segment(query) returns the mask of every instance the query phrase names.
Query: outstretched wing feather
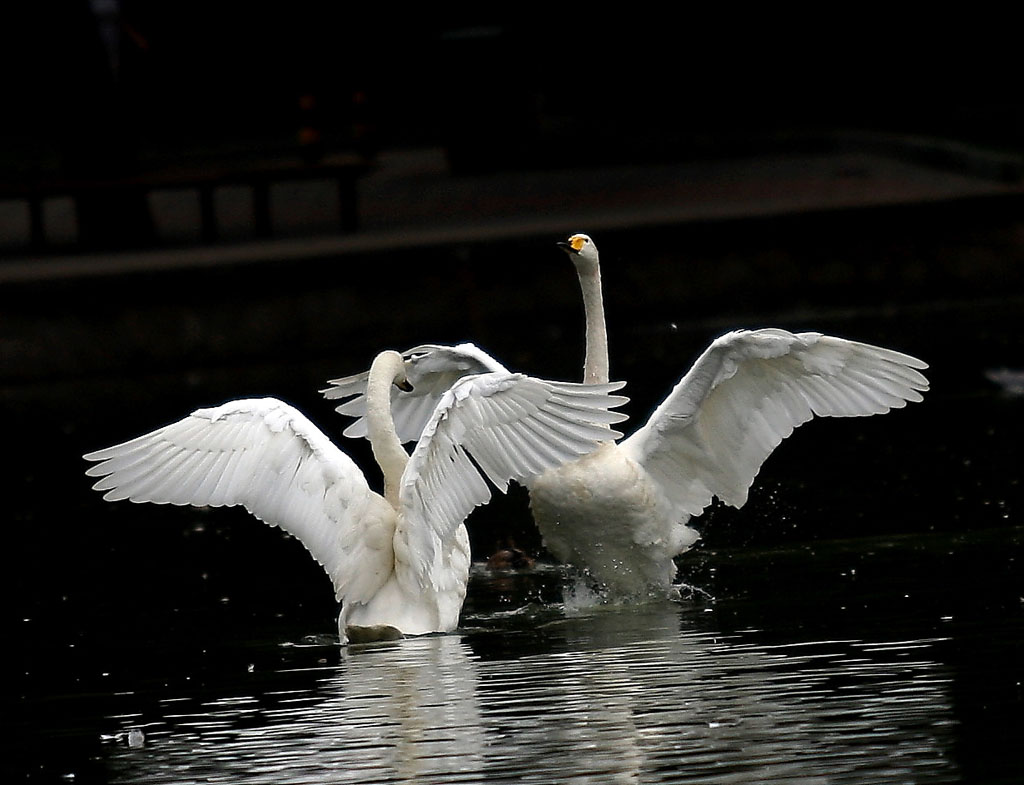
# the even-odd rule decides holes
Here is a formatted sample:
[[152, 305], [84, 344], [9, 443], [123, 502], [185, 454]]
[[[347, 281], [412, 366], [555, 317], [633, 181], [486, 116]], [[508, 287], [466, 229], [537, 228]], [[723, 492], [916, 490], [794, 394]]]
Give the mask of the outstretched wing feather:
[[[97, 462], [87, 470], [87, 475], [99, 478], [94, 487], [111, 500], [199, 506], [241, 506], [265, 523], [280, 527], [297, 538], [331, 577], [337, 596], [358, 600], [372, 595], [375, 582], [391, 572], [390, 538], [373, 529], [382, 523], [377, 515], [368, 515], [372, 494], [360, 470], [302, 414], [284, 402], [268, 398], [232, 401], [220, 407], [198, 410], [182, 420], [127, 442], [87, 454], [85, 459]], [[373, 559], [379, 562], [378, 569], [366, 569]]]
[[916, 358], [892, 350], [814, 333], [790, 333], [782, 329], [730, 332], [712, 343], [643, 426], [621, 445], [648, 470], [682, 516], [699, 514], [715, 496], [738, 508], [746, 501], [748, 490], [765, 459], [794, 429], [816, 416], [864, 416], [883, 413], [921, 400], [929, 384], [920, 371], [928, 366]]
[[[400, 501], [415, 547], [422, 549], [418, 564], [431, 565], [438, 542], [446, 542], [474, 508], [489, 501], [491, 492], [484, 476], [502, 491], [512, 479], [521, 482], [593, 450], [598, 444], [621, 436], [609, 427], [608, 420], [621, 421], [625, 416], [607, 409], [625, 402], [626, 398], [613, 394], [623, 384], [585, 385], [547, 381], [502, 371], [463, 377], [442, 397], [410, 458], [401, 482]], [[433, 577], [423, 568], [417, 576], [422, 586], [430, 585]]]

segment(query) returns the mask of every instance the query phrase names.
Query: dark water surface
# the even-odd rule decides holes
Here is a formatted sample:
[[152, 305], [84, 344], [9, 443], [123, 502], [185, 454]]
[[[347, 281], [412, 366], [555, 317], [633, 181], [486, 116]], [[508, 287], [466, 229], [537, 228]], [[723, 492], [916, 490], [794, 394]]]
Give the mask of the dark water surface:
[[[706, 342], [729, 326], [812, 328], [905, 349], [930, 361], [933, 387], [925, 402], [880, 418], [809, 423], [786, 441], [766, 463], [743, 510], [714, 507], [699, 521], [704, 539], [679, 561], [683, 578], [713, 595], [641, 606], [600, 606], [562, 568], [543, 562], [527, 573], [495, 574], [476, 568], [459, 633], [370, 646], [338, 647], [329, 581], [298, 544], [236, 510], [199, 510], [103, 503], [84, 476], [81, 453], [139, 434], [202, 405], [262, 392], [292, 399], [335, 437], [341, 425], [314, 392], [328, 377], [355, 371], [369, 359], [361, 354], [198, 370], [53, 378], [4, 389], [8, 426], [5, 627], [9, 657], [4, 724], [4, 781], [119, 782], [781, 782], [842, 783], [1021, 782], [1018, 748], [1024, 736], [1024, 528], [1021, 485], [1024, 398], [1006, 393], [984, 376], [993, 367], [1024, 368], [1018, 298], [920, 302], [897, 311], [871, 307], [792, 312], [750, 322], [673, 322], [656, 312], [613, 323], [613, 369], [630, 383], [634, 421], [656, 404]], [[474, 513], [470, 521], [477, 558], [483, 559], [500, 535], [534, 548], [524, 494], [514, 494]], [[551, 339], [544, 361], [576, 369], [580, 345]], [[344, 444], [376, 484], [379, 479], [363, 445]], [[446, 336], [419, 335], [396, 348]]]

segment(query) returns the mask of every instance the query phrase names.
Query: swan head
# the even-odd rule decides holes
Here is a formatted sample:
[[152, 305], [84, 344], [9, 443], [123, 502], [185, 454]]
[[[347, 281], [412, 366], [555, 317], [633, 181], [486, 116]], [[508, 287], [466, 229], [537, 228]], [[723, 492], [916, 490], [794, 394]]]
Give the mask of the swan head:
[[559, 242], [558, 246], [568, 254], [579, 271], [594, 271], [598, 270], [599, 258], [597, 248], [592, 239], [586, 234], [578, 233], [571, 236], [565, 241]]
[[392, 384], [404, 392], [410, 392], [413, 388], [408, 379], [405, 359], [399, 352], [392, 350], [387, 350], [380, 353], [371, 365], [371, 375], [378, 376], [382, 382], [389, 377]]

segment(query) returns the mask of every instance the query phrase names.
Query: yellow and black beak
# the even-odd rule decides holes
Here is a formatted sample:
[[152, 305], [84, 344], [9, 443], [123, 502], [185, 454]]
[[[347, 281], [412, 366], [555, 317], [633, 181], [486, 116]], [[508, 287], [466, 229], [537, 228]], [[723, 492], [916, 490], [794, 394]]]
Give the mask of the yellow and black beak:
[[568, 238], [568, 240], [557, 243], [558, 246], [567, 252], [576, 254], [580, 253], [588, 241], [586, 236], [577, 234]]

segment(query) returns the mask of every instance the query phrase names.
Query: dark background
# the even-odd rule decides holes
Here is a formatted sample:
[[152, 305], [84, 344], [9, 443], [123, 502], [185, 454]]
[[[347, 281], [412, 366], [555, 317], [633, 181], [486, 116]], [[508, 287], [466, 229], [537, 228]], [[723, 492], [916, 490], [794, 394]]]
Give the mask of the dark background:
[[[317, 393], [327, 379], [361, 370], [381, 348], [472, 339], [512, 368], [555, 378], [577, 378], [582, 362], [582, 312], [577, 281], [555, 241], [576, 230], [592, 233], [602, 251], [613, 377], [629, 380], [631, 424], [642, 420], [713, 337], [736, 326], [814, 329], [900, 349], [929, 361], [932, 390], [923, 403], [881, 418], [808, 424], [768, 460], [743, 511], [714, 508], [699, 522], [705, 539], [683, 562], [684, 576], [723, 597], [710, 624], [832, 639], [926, 634], [948, 615], [949, 659], [955, 665], [963, 770], [983, 782], [1015, 772], [1020, 710], [1020, 404], [986, 377], [988, 369], [1024, 367], [1019, 315], [1024, 298], [1024, 214], [1020, 192], [1024, 131], [1015, 22], [992, 16], [902, 16], [858, 7], [793, 14], [653, 12], [446, 15], [296, 3], [274, 5], [126, 0], [120, 6], [114, 62], [86, 2], [6, 4], [0, 22], [5, 87], [0, 93], [0, 183], [16, 186], [50, 179], [140, 176], [182, 166], [355, 153], [386, 175], [397, 151], [438, 151], [444, 164], [428, 178], [399, 171], [406, 198], [373, 202], [378, 228], [320, 246], [324, 227], [292, 241], [159, 245], [140, 200], [79, 208], [80, 236], [58, 247], [30, 251], [5, 237], [0, 264], [0, 404], [5, 419], [7, 556], [4, 617], [20, 656], [10, 719], [23, 770], [52, 775], [93, 766], [112, 685], [216, 680], [240, 658], [231, 641], [333, 633], [337, 609], [325, 581], [297, 544], [236, 510], [201, 511], [105, 504], [90, 490], [81, 455], [229, 398], [274, 394], [299, 406], [379, 481], [367, 447], [341, 440], [339, 419]], [[691, 188], [707, 199], [755, 184], [764, 201], [719, 217], [645, 217], [645, 177], [689, 163], [704, 174]], [[476, 512], [470, 523], [477, 558], [507, 535], [540, 554], [522, 493]], [[811, 176], [799, 163], [830, 159], [837, 189], [869, 183], [857, 206], [766, 210]], [[951, 176], [981, 187], [969, 193], [893, 200], [908, 167], [928, 183]], [[420, 221], [473, 229], [421, 241], [403, 208], [415, 206]], [[579, 203], [627, 207], [612, 221], [580, 222]], [[515, 224], [524, 205], [554, 205], [542, 227]], [[474, 195], [433, 215], [430, 198], [459, 187]], [[866, 170], [850, 150], [899, 162], [903, 168]], [[550, 193], [573, 179], [591, 184], [559, 203]]]
[[838, 14], [831, 18], [783, 13], [731, 15], [682, 10], [675, 17], [642, 9], [630, 14], [547, 10], [534, 15], [499, 9], [467, 12], [375, 11], [338, 4], [299, 2], [261, 6], [228, 2], [120, 0], [110, 15], [92, 11], [86, 0], [43, 1], [9, 6], [4, 12], [5, 61], [11, 75], [5, 94], [5, 137], [49, 141], [68, 155], [154, 155], [160, 150], [199, 152], [260, 143], [264, 150], [292, 143], [300, 118], [299, 96], [318, 96], [318, 120], [332, 146], [352, 143], [353, 121], [373, 127], [372, 145], [442, 144], [464, 165], [478, 167], [703, 155], [729, 144], [734, 150], [838, 127], [871, 128], [958, 138], [1019, 149], [1022, 122], [1011, 37], [1001, 17]]

